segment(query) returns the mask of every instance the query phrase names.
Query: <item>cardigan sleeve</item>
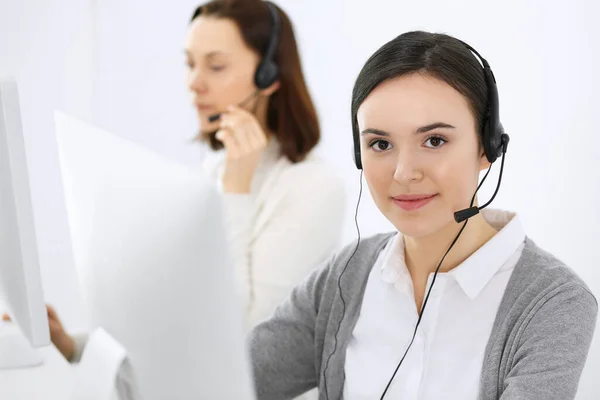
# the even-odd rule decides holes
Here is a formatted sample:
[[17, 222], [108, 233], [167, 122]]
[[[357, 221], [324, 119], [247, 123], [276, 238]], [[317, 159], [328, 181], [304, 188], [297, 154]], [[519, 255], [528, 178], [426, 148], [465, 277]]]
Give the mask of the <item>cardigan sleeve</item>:
[[564, 286], [558, 291], [542, 301], [540, 306], [532, 311], [532, 316], [524, 329], [512, 362], [512, 366], [504, 381], [504, 386], [500, 399], [505, 400], [525, 399], [530, 400], [564, 400], [575, 399], [580, 377], [587, 358], [596, 324], [598, 309], [597, 301], [587, 289], [578, 284], [571, 283]]

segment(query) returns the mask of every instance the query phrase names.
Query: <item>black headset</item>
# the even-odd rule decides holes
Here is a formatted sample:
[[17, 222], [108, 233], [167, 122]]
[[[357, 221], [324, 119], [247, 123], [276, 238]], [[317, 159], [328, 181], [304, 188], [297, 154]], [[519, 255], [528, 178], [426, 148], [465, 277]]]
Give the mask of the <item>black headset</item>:
[[[265, 54], [258, 66], [255, 73], [254, 80], [256, 88], [253, 92], [237, 105], [243, 105], [258, 95], [260, 91], [269, 88], [279, 77], [279, 68], [275, 61], [275, 56], [278, 45], [281, 26], [279, 13], [275, 5], [268, 1], [264, 1], [271, 17], [272, 27]], [[208, 117], [209, 122], [214, 122], [220, 119], [222, 113], [217, 113]]]
[[280, 28], [281, 26], [279, 13], [275, 5], [270, 2], [265, 1], [271, 16], [272, 24], [272, 28], [266, 52], [257, 69], [255, 75], [255, 84], [258, 89], [263, 90], [269, 87], [276, 81], [279, 76], [279, 68], [275, 61], [275, 55], [279, 41]]
[[[487, 108], [481, 130], [481, 138], [486, 157], [490, 163], [494, 163], [506, 150], [510, 138], [505, 132], [500, 120], [499, 113], [499, 97], [495, 77], [489, 64], [476, 50], [466, 43], [459, 40], [465, 47], [478, 57], [482, 65], [488, 93], [487, 104]], [[353, 121], [353, 125], [354, 161], [357, 168], [362, 171], [360, 141], [360, 137], [356, 121]], [[356, 115], [352, 117], [356, 120]]]

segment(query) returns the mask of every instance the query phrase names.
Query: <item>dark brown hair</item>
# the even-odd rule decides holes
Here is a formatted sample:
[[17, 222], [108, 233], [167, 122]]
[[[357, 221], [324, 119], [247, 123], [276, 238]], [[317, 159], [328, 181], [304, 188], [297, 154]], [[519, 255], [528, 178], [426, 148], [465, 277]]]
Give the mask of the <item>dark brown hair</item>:
[[[275, 6], [279, 14], [280, 24], [279, 39], [274, 59], [279, 68], [279, 76], [280, 88], [270, 96], [267, 112], [267, 126], [275, 135], [281, 146], [281, 152], [293, 163], [300, 161], [316, 146], [320, 139], [320, 128], [317, 114], [304, 79], [297, 45], [291, 22], [286, 14], [279, 7]], [[192, 21], [201, 15], [229, 19], [236, 23], [246, 44], [264, 58], [272, 30], [272, 19], [267, 6], [263, 0], [214, 0], [198, 7], [193, 14]], [[215, 150], [222, 148], [222, 144], [211, 135], [210, 145]]]
[[465, 97], [475, 118], [480, 139], [482, 124], [487, 112], [487, 101], [488, 91], [482, 66], [469, 49], [457, 39], [449, 35], [418, 31], [404, 33], [385, 44], [370, 57], [357, 77], [352, 95], [351, 118], [354, 136], [358, 135], [357, 113], [360, 106], [371, 92], [382, 83], [401, 76], [416, 73], [426, 74], [447, 83]]

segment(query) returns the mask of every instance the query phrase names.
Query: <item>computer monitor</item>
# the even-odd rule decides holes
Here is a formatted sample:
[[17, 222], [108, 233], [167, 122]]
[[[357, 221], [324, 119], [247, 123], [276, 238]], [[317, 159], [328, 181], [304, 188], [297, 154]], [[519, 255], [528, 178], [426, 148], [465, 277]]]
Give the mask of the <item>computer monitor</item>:
[[153, 400], [176, 399], [252, 399], [254, 393], [244, 341], [241, 304], [236, 300], [233, 272], [228, 255], [220, 198], [214, 185], [198, 171], [194, 171], [125, 140], [62, 114], [56, 114], [58, 144], [75, 259], [92, 328], [101, 327], [126, 349], [143, 399]]
[[28, 171], [16, 81], [11, 77], [0, 75], [0, 295], [13, 323], [0, 322], [0, 368], [15, 368], [39, 365], [43, 361], [32, 348], [50, 345], [49, 328], [43, 293], [30, 189], [30, 180]]

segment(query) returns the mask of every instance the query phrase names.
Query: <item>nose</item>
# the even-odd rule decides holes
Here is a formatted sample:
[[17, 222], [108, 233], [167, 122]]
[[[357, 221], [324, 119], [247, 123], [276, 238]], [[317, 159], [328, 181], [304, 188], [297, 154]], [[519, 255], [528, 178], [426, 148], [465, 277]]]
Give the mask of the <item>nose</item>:
[[423, 173], [421, 168], [419, 165], [417, 157], [411, 149], [404, 149], [403, 151], [399, 151], [396, 166], [394, 173], [394, 178], [400, 185], [407, 185], [413, 182], [421, 180], [423, 177]]
[[198, 93], [203, 93], [207, 91], [208, 87], [206, 80], [201, 72], [199, 68], [194, 68], [188, 72], [188, 86], [190, 91]]

